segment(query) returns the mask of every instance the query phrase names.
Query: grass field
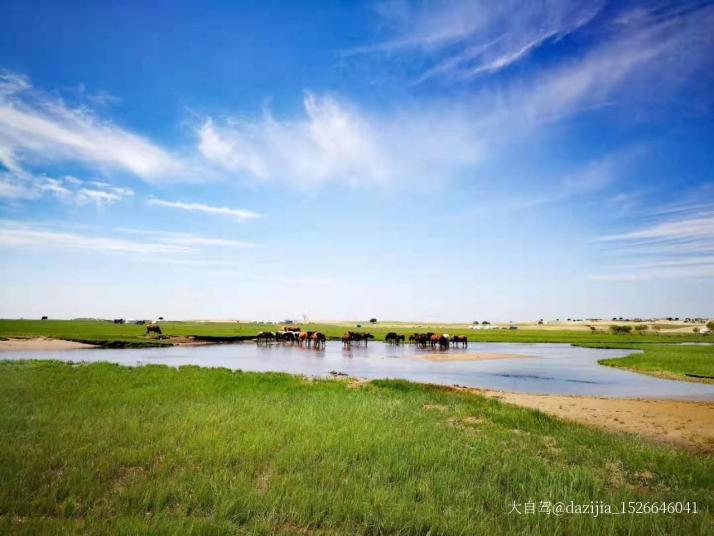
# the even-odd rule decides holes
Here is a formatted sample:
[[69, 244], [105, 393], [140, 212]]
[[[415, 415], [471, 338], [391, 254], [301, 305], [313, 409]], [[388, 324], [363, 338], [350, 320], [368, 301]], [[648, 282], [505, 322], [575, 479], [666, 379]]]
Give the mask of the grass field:
[[[608, 534], [710, 534], [714, 520], [714, 457], [650, 444], [631, 436], [609, 434], [466, 393], [396, 381], [379, 381], [356, 388], [343, 381], [311, 381], [286, 375], [232, 372], [222, 369], [147, 367], [131, 368], [105, 364], [75, 366], [53, 362], [1, 362], [0, 367], [0, 532], [78, 534]], [[572, 501], [576, 503], [638, 501], [697, 501], [700, 513], [600, 516], [509, 513], [514, 500], [524, 512], [526, 502]]]
[[643, 347], [644, 353], [632, 354], [623, 358], [601, 360], [600, 364], [617, 367], [625, 368], [635, 371], [667, 378], [691, 381], [714, 383], [714, 346], [647, 345]]
[[[347, 329], [371, 332], [377, 340], [382, 340], [389, 331], [408, 334], [418, 331], [447, 332], [451, 334], [467, 335], [471, 341], [490, 342], [558, 342], [579, 344], [628, 343], [699, 342], [714, 341], [713, 336], [690, 334], [667, 335], [654, 333], [648, 334], [613, 335], [607, 332], [597, 332], [566, 330], [495, 330], [475, 331], [470, 329], [456, 328], [452, 325], [424, 324], [420, 327], [398, 327], [392, 324], [386, 326], [365, 324], [360, 329], [342, 322], [339, 324], [300, 324], [303, 329], [323, 332], [330, 338], [338, 339]], [[168, 344], [168, 340], [159, 340], [145, 337], [145, 326], [130, 324], [114, 324], [110, 322], [91, 320], [0, 320], [0, 337], [33, 337], [42, 336], [89, 342], [105, 345], [115, 343], [126, 345], [145, 345]], [[274, 331], [280, 329], [280, 325], [266, 324], [226, 322], [161, 322], [163, 334], [170, 336], [236, 337], [253, 336], [264, 330]]]

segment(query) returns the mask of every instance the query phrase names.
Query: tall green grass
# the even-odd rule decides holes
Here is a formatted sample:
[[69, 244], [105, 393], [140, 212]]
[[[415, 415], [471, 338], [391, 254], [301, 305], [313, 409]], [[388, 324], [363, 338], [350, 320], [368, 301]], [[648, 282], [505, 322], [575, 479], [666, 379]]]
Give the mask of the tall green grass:
[[[148, 367], [128, 368], [108, 364], [72, 365], [53, 362], [1, 362], [0, 375], [0, 532], [27, 534], [491, 534], [711, 534], [713, 518], [709, 511], [714, 505], [714, 457], [646, 443], [634, 437], [606, 433], [473, 395], [399, 381], [379, 381], [357, 388], [341, 381], [312, 381], [287, 375], [232, 372], [221, 369]], [[585, 503], [592, 501], [697, 501], [701, 513], [684, 515], [554, 516], [509, 513], [512, 501], [570, 501]]]
[[684, 346], [648, 345], [643, 347], [643, 353], [634, 353], [622, 358], [600, 360], [600, 364], [628, 369], [657, 376], [690, 381], [714, 383], [714, 346]]

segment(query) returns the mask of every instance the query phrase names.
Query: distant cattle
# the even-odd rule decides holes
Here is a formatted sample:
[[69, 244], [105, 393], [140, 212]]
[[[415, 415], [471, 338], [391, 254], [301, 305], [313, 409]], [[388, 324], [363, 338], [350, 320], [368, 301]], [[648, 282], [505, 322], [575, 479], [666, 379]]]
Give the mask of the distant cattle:
[[43, 316], [42, 315], [41, 320], [48, 320], [48, 316]]
[[119, 319], [114, 319], [113, 322], [115, 324], [124, 324], [125, 322], [126, 321], [122, 318], [117, 318]]

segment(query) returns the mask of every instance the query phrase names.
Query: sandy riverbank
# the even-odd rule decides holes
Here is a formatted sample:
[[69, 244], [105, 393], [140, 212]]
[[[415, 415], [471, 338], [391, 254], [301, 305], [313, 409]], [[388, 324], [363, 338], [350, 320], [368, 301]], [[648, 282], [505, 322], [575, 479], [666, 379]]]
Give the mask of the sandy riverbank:
[[714, 403], [661, 400], [640, 400], [551, 395], [539, 395], [520, 393], [512, 393], [468, 388], [467, 390], [514, 405], [535, 409], [564, 419], [595, 426], [608, 431], [634, 433], [649, 439], [675, 445], [696, 451], [714, 453]]
[[88, 348], [95, 348], [98, 346], [79, 342], [48, 338], [40, 337], [42, 338], [13, 338], [0, 340], [0, 351], [43, 351], [66, 350], [70, 350]]

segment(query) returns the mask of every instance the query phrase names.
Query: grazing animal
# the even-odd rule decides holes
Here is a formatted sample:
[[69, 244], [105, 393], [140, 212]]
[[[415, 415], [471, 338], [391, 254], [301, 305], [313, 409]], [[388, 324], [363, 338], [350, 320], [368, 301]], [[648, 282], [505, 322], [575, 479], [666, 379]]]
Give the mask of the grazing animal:
[[286, 342], [295, 342], [297, 339], [298, 333], [291, 331], [287, 331], [280, 333], [280, 332], [275, 335], [280, 335], [280, 340]]
[[302, 329], [298, 326], [284, 326], [282, 329], [283, 332], [290, 332], [299, 333], [301, 330]]
[[262, 331], [256, 335], [256, 341], [258, 344], [263, 343], [267, 344], [270, 340], [275, 340], [276, 337], [274, 333], [266, 331]]
[[390, 332], [386, 334], [385, 338], [385, 342], [388, 344], [397, 344], [397, 340], [398, 336], [396, 332]]
[[326, 347], [326, 336], [322, 333], [316, 332], [312, 334], [311, 339], [313, 344], [313, 348], [317, 349]]
[[468, 344], [468, 340], [466, 336], [460, 336], [456, 335], [452, 337], [451, 342], [454, 347], [455, 347], [460, 344], [463, 348], [467, 348]]
[[401, 334], [397, 336], [395, 344], [399, 345], [400, 344], [404, 344], [405, 342], [405, 335]]
[[440, 349], [448, 349], [449, 347], [449, 336], [446, 334], [439, 336], [438, 344]]
[[409, 342], [414, 344], [420, 348], [425, 348], [430, 341], [431, 333], [413, 333], [409, 338]]
[[357, 332], [353, 333], [353, 340], [357, 343], [359, 343], [364, 342], [366, 346], [367, 344], [369, 339], [374, 339], [373, 335], [369, 333], [362, 333]]
[[343, 347], [351, 346], [351, 344], [354, 338], [353, 336], [353, 332], [349, 331], [345, 333], [344, 333], [341, 338], [343, 345]]
[[310, 331], [306, 331], [308, 332], [300, 332], [298, 336], [298, 344], [302, 346], [304, 342], [308, 347], [311, 345], [312, 334], [313, 336], [314, 332]]
[[147, 335], [153, 333], [157, 334], [158, 335], [162, 335], [162, 331], [159, 325], [157, 324], [148, 324], [150, 325], [146, 325], [146, 333]]
[[440, 335], [438, 334], [432, 334], [429, 340], [432, 348], [437, 346], [441, 349], [448, 349], [449, 345], [449, 338], [447, 334]]

